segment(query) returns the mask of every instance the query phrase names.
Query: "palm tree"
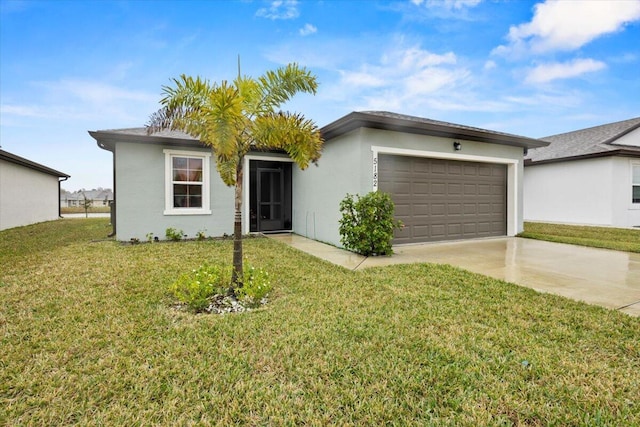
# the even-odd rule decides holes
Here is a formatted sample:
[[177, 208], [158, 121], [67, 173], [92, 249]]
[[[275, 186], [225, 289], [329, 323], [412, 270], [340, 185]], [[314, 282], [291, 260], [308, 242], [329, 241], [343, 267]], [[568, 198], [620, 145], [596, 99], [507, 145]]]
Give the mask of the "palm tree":
[[317, 84], [316, 77], [305, 68], [293, 63], [265, 73], [257, 79], [240, 75], [232, 82], [211, 83], [207, 80], [183, 75], [173, 81], [174, 87], [163, 86], [164, 97], [159, 101], [163, 107], [151, 116], [147, 129], [148, 134], [164, 129], [181, 130], [211, 147], [219, 174], [226, 185], [235, 187], [234, 239], [232, 281], [229, 291], [234, 296], [237, 288], [242, 285], [243, 269], [241, 216], [242, 200], [243, 158], [251, 150], [284, 150], [302, 170], [320, 157], [323, 141], [316, 124], [299, 113], [281, 112], [279, 107], [299, 92], [316, 94]]

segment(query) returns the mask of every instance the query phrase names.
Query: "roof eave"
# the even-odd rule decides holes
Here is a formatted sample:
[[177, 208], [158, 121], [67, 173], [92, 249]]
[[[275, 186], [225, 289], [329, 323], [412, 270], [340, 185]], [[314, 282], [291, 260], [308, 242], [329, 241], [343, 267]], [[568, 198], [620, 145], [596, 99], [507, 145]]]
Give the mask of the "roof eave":
[[458, 139], [513, 146], [530, 149], [548, 146], [550, 142], [525, 137], [487, 132], [480, 130], [467, 129], [454, 127], [433, 123], [418, 122], [394, 117], [374, 116], [358, 112], [353, 112], [325, 126], [320, 131], [326, 141], [361, 127], [385, 130]]
[[116, 142], [128, 142], [149, 144], [175, 146], [201, 148], [206, 148], [206, 145], [195, 139], [181, 138], [152, 135], [146, 135], [124, 134], [120, 132], [106, 131], [88, 131], [89, 134], [96, 140], [99, 147], [108, 151], [114, 152]]
[[0, 159], [29, 168], [30, 169], [34, 170], [54, 176], [67, 179], [70, 178], [70, 175], [29, 160], [5, 151], [0, 149]]
[[557, 163], [570, 161], [574, 161], [598, 158], [609, 157], [613, 156], [632, 157], [640, 158], [640, 150], [618, 149], [620, 150], [614, 150], [603, 152], [593, 153], [575, 156], [546, 159], [534, 161], [530, 159], [524, 159], [524, 166], [533, 166], [542, 164]]

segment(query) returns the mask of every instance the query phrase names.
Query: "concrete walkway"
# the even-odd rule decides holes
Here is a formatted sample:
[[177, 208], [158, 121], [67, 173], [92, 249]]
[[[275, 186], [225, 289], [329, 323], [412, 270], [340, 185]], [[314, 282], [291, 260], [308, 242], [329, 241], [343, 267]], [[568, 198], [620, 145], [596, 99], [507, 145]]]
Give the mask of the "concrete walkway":
[[295, 235], [271, 235], [270, 237], [315, 256], [352, 270], [396, 264], [424, 262], [450, 264], [477, 273], [504, 280], [538, 290], [621, 311], [634, 316], [640, 316], [640, 254], [592, 248], [520, 238], [501, 238], [454, 242], [398, 246], [394, 247], [394, 254], [389, 257], [365, 257], [325, 244]]

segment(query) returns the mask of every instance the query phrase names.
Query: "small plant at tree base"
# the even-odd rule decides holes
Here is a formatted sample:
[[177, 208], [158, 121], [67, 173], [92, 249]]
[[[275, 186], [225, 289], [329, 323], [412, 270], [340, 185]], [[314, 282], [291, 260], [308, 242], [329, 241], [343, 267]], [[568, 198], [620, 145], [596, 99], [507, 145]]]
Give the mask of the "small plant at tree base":
[[349, 194], [340, 202], [340, 210], [342, 214], [339, 230], [341, 237], [341, 242], [347, 249], [366, 256], [375, 255], [388, 255], [392, 253], [392, 243], [394, 229], [402, 227], [402, 223], [394, 218], [394, 204], [389, 194], [381, 192], [371, 192], [363, 196], [354, 196]]
[[238, 300], [246, 307], [255, 307], [259, 306], [272, 290], [272, 286], [267, 272], [260, 268], [255, 268], [249, 265], [245, 265], [242, 284], [236, 291]]
[[183, 236], [183, 231], [172, 227], [168, 227], [165, 232], [165, 236], [170, 240], [174, 241], [178, 241], [182, 240]]
[[194, 312], [201, 312], [206, 310], [210, 303], [210, 298], [217, 294], [221, 294], [226, 291], [230, 278], [230, 273], [228, 270], [218, 266], [213, 266], [205, 264], [194, 270], [188, 273], [182, 274], [175, 282], [171, 284], [169, 290], [179, 301], [185, 304]]

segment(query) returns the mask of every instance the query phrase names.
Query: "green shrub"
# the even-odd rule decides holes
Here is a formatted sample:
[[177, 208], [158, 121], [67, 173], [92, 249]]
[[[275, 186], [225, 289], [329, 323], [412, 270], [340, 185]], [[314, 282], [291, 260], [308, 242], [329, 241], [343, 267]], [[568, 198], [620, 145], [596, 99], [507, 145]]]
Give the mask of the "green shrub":
[[260, 305], [265, 297], [271, 292], [272, 286], [267, 272], [260, 268], [257, 269], [251, 266], [245, 265], [243, 276], [242, 286], [237, 289], [237, 298], [244, 306], [251, 307], [255, 307]]
[[183, 230], [170, 227], [166, 229], [165, 234], [165, 235], [169, 240], [178, 241], [182, 240], [183, 236]]
[[210, 298], [217, 294], [222, 294], [226, 292], [226, 288], [230, 280], [230, 276], [228, 270], [221, 267], [204, 264], [192, 272], [181, 275], [175, 282], [170, 285], [170, 291], [179, 301], [185, 304], [194, 312], [201, 312], [208, 308], [210, 302]]
[[392, 253], [392, 247], [391, 243], [394, 229], [402, 227], [402, 223], [394, 218], [394, 204], [389, 194], [381, 192], [371, 192], [363, 196], [354, 196], [349, 194], [340, 202], [340, 209], [342, 216], [339, 229], [342, 244], [347, 249], [366, 256], [375, 255], [387, 255]]

